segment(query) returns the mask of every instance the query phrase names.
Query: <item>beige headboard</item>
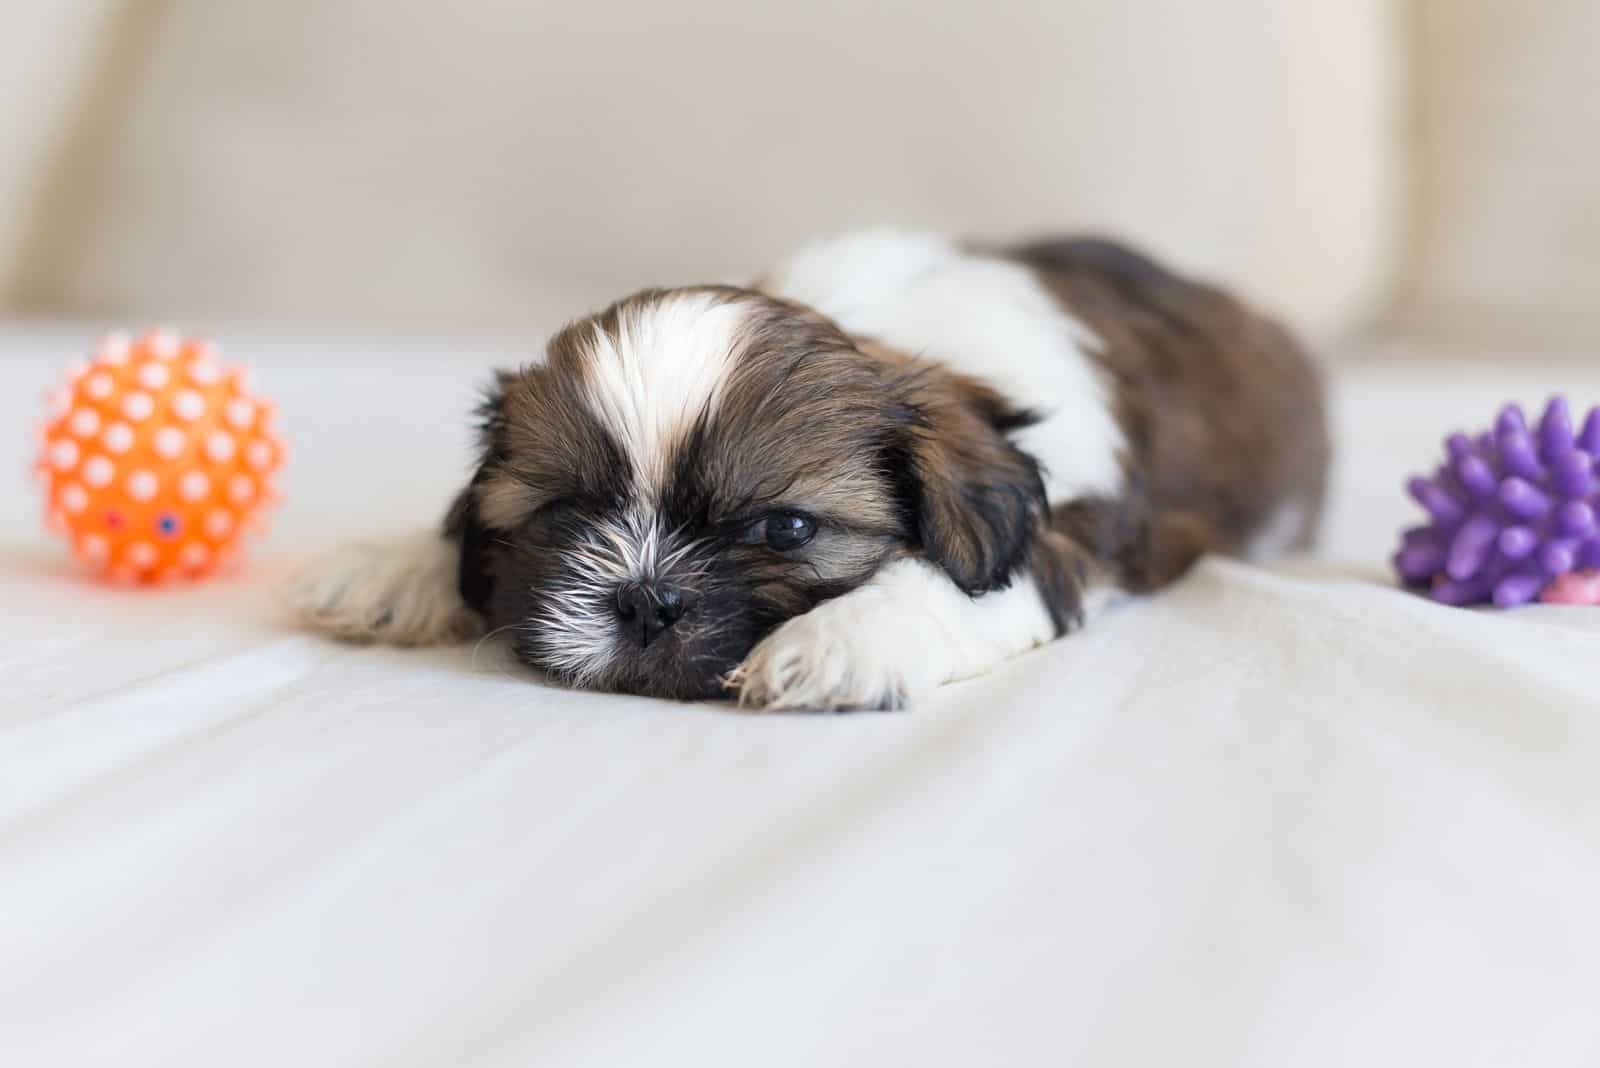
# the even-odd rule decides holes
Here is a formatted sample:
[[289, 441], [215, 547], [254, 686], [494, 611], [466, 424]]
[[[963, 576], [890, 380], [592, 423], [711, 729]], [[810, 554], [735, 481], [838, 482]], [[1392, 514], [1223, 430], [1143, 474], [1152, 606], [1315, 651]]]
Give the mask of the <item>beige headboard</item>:
[[0, 7], [0, 313], [18, 303], [26, 277], [39, 267], [34, 240], [41, 235], [40, 216], [60, 179], [88, 103], [88, 88], [105, 62], [109, 39], [115, 36], [121, 10], [119, 0], [50, 0], [46, 3], [12, 3]]
[[1585, 347], [1600, 344], [1600, 2], [1582, 0], [1418, 0], [1416, 31], [1419, 152], [1412, 256], [1399, 326], [1429, 343], [1474, 347], [1563, 349], [1581, 355]]
[[90, 95], [99, 110], [16, 243], [31, 249], [8, 286], [14, 307], [72, 315], [336, 322], [385, 326], [541, 327], [639, 285], [749, 276], [796, 241], [858, 225], [890, 222], [996, 238], [1044, 229], [1089, 228], [1127, 234], [1188, 267], [1246, 287], [1324, 336], [1358, 323], [1388, 291], [1396, 204], [1395, 61], [1389, 0], [1329, 3], [1055, 0], [754, 4], [744, 0], [540, 2], [519, 5], [418, 0], [128, 0], [137, 14]]

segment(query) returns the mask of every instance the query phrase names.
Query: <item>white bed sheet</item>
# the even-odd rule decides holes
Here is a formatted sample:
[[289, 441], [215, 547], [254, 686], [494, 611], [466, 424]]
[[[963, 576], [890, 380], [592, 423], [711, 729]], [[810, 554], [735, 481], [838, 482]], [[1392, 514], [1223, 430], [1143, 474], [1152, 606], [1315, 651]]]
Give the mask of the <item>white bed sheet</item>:
[[1340, 461], [1323, 556], [1270, 569], [1209, 560], [1170, 593], [1125, 605], [1094, 627], [902, 714], [773, 717], [544, 688], [495, 646], [410, 652], [334, 645], [286, 628], [268, 591], [298, 556], [337, 539], [433, 520], [467, 471], [465, 412], [489, 362], [516, 359], [512, 346], [280, 337], [236, 339], [278, 401], [293, 451], [279, 523], [243, 576], [188, 590], [136, 594], [86, 583], [42, 531], [25, 472], [36, 400], [85, 331], [0, 332], [0, 470], [14, 472], [0, 545], [0, 1065], [565, 1065], [570, 1064], [1595, 1065], [1600, 1049], [1600, 611], [1541, 607], [1510, 614], [1445, 610], [1389, 588], [1383, 562], [1410, 508], [1397, 487], [1452, 427], [1487, 421], [1501, 396], [1600, 398], [1600, 372], [1361, 366], [1336, 376]]

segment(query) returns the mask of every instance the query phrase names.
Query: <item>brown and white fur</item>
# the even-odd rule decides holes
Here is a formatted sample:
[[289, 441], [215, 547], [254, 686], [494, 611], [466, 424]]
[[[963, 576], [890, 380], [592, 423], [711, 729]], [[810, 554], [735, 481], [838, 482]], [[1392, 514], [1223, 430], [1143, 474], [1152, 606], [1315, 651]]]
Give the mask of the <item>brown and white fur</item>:
[[985, 250], [923, 235], [873, 231], [808, 247], [751, 288], [712, 286], [641, 292], [558, 333], [541, 363], [500, 375], [484, 407], [482, 464], [451, 510], [444, 533], [347, 548], [301, 572], [290, 594], [309, 625], [344, 637], [425, 644], [506, 628], [520, 657], [571, 685], [688, 699], [731, 695], [747, 706], [776, 709], [897, 708], [940, 683], [971, 676], [1083, 624], [1115, 590], [1150, 591], [1173, 581], [1204, 551], [1259, 555], [1306, 544], [1320, 512], [1328, 450], [1319, 377], [1286, 332], [1221, 291], [1183, 279], [1118, 245], [1085, 239]]

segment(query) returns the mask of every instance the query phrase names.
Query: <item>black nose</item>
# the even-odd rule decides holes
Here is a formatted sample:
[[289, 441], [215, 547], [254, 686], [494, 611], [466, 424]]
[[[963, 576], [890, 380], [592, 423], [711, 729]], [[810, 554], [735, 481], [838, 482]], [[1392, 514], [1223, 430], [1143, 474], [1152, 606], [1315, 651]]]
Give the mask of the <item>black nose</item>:
[[624, 631], [637, 636], [642, 646], [647, 646], [664, 631], [674, 625], [683, 614], [685, 605], [682, 593], [672, 587], [655, 584], [631, 583], [618, 589], [616, 601], [617, 613]]

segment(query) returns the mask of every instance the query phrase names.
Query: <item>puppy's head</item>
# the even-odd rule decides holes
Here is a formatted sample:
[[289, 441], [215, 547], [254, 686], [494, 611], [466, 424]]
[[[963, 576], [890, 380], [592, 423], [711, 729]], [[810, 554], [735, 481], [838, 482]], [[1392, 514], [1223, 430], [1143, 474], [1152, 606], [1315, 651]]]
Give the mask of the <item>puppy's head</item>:
[[521, 658], [573, 685], [688, 699], [717, 696], [725, 676], [779, 623], [866, 582], [891, 554], [919, 551], [946, 569], [960, 588], [975, 593], [1005, 584], [1026, 554], [1045, 507], [1038, 467], [1005, 437], [1028, 419], [983, 385], [852, 338], [808, 309], [748, 290], [708, 287], [637, 294], [553, 337], [543, 363], [500, 376], [484, 408], [483, 463], [451, 512], [448, 531], [461, 542], [460, 591], [491, 627], [507, 627]]

